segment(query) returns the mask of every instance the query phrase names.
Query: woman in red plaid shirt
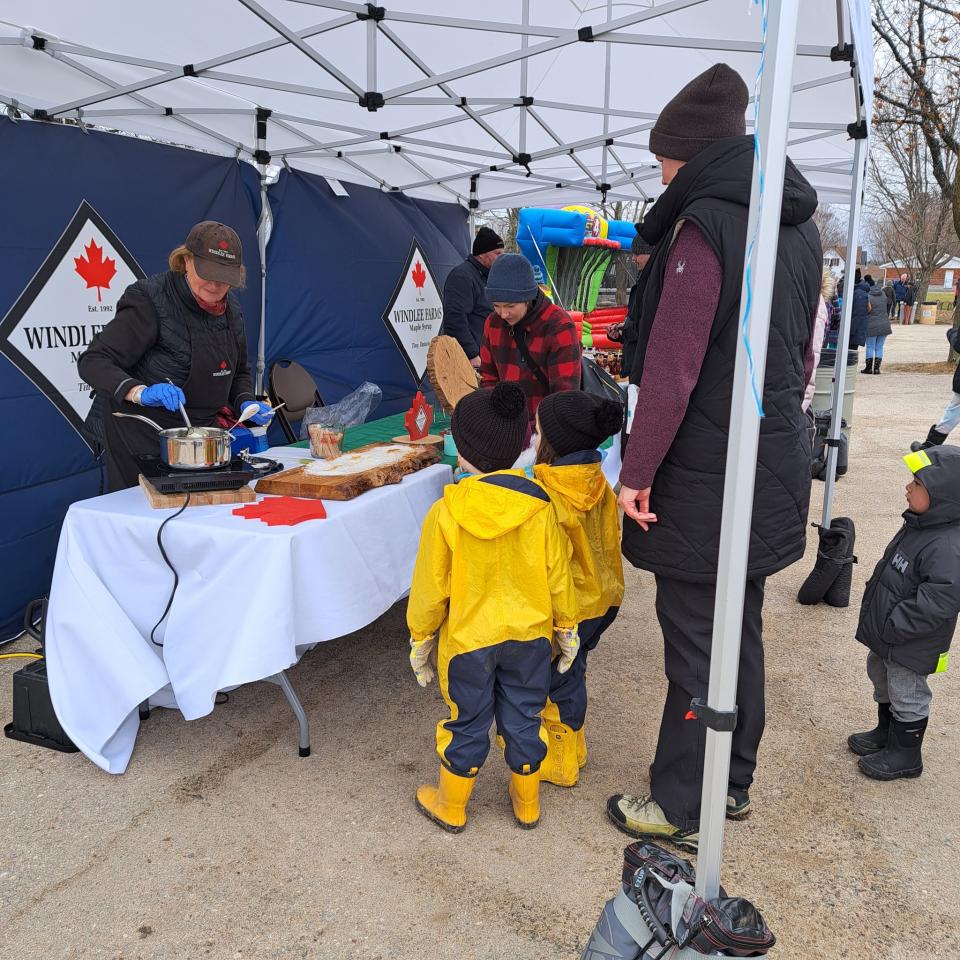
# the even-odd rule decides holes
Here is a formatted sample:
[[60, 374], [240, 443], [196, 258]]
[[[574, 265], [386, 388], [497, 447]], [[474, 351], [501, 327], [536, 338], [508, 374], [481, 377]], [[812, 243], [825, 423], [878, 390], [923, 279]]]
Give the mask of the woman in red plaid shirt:
[[538, 287], [530, 263], [520, 254], [504, 254], [491, 266], [486, 286], [487, 298], [494, 310], [487, 318], [480, 350], [481, 387], [491, 387], [500, 382], [516, 382], [526, 393], [529, 417], [533, 422], [539, 402], [550, 393], [580, 388], [581, 352], [574, 323], [565, 311], [548, 300]]

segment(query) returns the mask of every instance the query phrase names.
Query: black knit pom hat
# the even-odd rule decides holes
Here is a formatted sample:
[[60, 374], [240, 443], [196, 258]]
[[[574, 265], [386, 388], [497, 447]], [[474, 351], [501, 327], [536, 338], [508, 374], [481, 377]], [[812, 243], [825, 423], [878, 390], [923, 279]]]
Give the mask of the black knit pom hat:
[[745, 113], [749, 98], [748, 88], [739, 74], [725, 63], [718, 63], [697, 76], [679, 91], [663, 108], [649, 136], [649, 149], [654, 155], [679, 161], [688, 161], [716, 140], [743, 135], [745, 131]]
[[511, 468], [524, 449], [528, 423], [526, 396], [520, 387], [512, 383], [500, 383], [491, 389], [481, 389], [466, 395], [456, 404], [451, 423], [451, 429], [459, 454], [474, 467], [484, 473]]
[[537, 411], [542, 435], [559, 457], [585, 450], [596, 449], [604, 440], [621, 429], [623, 416], [622, 406], [614, 401], [592, 395], [579, 390], [568, 390], [549, 395], [542, 400]]

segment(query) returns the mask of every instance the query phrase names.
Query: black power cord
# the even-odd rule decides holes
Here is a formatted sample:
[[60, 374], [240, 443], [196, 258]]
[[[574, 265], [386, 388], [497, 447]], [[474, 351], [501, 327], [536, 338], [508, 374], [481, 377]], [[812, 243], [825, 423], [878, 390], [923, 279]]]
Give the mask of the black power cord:
[[167, 603], [162, 615], [150, 632], [150, 641], [157, 646], [162, 647], [163, 643], [155, 639], [155, 632], [167, 616], [172, 605], [179, 582], [178, 572], [171, 562], [163, 546], [162, 535], [164, 528], [170, 521], [181, 515], [190, 504], [191, 493], [187, 492], [185, 501], [177, 512], [166, 518], [159, 527], [157, 535], [157, 542], [162, 558], [174, 576], [174, 584]]

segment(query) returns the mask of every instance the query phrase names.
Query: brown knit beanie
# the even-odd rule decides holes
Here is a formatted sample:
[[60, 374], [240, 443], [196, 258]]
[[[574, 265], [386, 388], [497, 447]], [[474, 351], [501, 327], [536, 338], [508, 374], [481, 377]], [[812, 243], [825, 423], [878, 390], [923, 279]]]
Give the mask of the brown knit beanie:
[[654, 155], [680, 161], [688, 161], [716, 140], [745, 134], [745, 113], [749, 98], [748, 88], [738, 73], [724, 63], [719, 63], [706, 70], [683, 87], [663, 108], [649, 137], [649, 149]]

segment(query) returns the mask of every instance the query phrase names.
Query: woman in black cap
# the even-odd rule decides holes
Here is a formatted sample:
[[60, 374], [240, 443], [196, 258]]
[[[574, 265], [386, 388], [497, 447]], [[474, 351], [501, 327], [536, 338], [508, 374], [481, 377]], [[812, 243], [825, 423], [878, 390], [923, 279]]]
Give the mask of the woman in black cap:
[[142, 407], [151, 407], [148, 415], [164, 429], [184, 425], [178, 408], [183, 404], [193, 425], [213, 426], [217, 412], [226, 405], [238, 413], [253, 403], [259, 410], [249, 420], [261, 426], [273, 417], [269, 404], [254, 398], [241, 307], [229, 291], [243, 286], [245, 277], [240, 239], [232, 228], [212, 220], [195, 224], [184, 244], [171, 251], [168, 271], [139, 281], [128, 287], [118, 303], [116, 316], [93, 340], [78, 362], [79, 375], [97, 392], [86, 427], [105, 449], [109, 492], [136, 485], [140, 469], [135, 457], [158, 453], [157, 434], [147, 423], [113, 418], [112, 412], [139, 414]]

